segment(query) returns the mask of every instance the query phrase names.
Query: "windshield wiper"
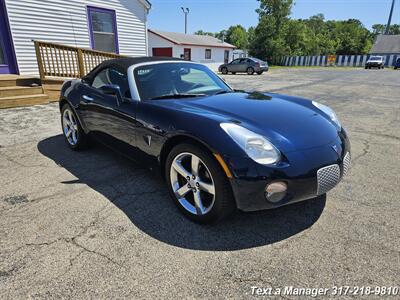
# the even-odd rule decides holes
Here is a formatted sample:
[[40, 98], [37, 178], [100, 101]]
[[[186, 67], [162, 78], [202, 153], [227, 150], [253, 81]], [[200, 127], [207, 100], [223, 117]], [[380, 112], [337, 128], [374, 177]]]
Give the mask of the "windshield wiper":
[[155, 97], [150, 99], [151, 100], [169, 99], [189, 98], [190, 98], [206, 96], [206, 94], [188, 94], [178, 93], [176, 94], [168, 94]]
[[228, 93], [232, 93], [232, 91], [230, 91], [222, 90], [214, 94], [215, 95], [225, 94]]

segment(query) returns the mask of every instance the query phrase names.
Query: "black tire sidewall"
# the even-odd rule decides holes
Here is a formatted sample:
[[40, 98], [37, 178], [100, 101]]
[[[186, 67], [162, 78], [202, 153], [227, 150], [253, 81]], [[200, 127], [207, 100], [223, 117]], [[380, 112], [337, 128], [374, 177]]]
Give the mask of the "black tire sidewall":
[[248, 75], [253, 75], [254, 73], [254, 69], [251, 67], [249, 67], [246, 72], [247, 72]]
[[[169, 193], [172, 199], [180, 211], [187, 217], [195, 222], [204, 224], [216, 222], [231, 214], [236, 207], [229, 182], [225, 174], [214, 157], [201, 147], [197, 145], [188, 143], [178, 145], [172, 149], [167, 158], [165, 170], [165, 176]], [[199, 216], [189, 212], [180, 204], [173, 191], [170, 178], [170, 170], [173, 160], [181, 153], [190, 153], [199, 157], [206, 165], [211, 174], [214, 182], [216, 193], [214, 205], [211, 210], [207, 214]]]
[[[75, 112], [69, 104], [64, 104], [61, 110], [61, 120], [63, 135], [65, 142], [70, 149], [75, 150], [79, 150], [83, 149], [87, 147], [87, 137], [83, 129], [80, 124], [79, 120]], [[71, 145], [68, 141], [65, 135], [63, 125], [63, 117], [65, 109], [69, 109], [73, 114], [76, 120], [78, 127], [78, 135], [77, 139], [78, 139], [77, 143], [75, 145]]]
[[225, 67], [224, 66], [221, 70], [221, 73], [225, 75], [228, 74], [228, 69]]

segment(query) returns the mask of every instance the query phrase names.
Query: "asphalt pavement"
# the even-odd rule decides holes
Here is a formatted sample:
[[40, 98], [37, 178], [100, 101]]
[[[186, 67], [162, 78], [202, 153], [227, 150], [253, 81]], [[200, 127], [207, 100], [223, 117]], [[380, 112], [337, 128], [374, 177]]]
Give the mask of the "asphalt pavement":
[[[98, 146], [83, 152], [73, 152], [66, 147], [61, 135], [60, 118], [57, 104], [14, 109], [0, 110], [0, 299], [108, 298], [250, 298], [253, 287], [275, 288], [288, 286], [331, 289], [335, 286], [400, 286], [400, 268], [400, 71], [382, 70], [309, 68], [273, 69], [261, 76], [229, 75], [224, 77], [233, 88], [281, 93], [309, 98], [331, 106], [337, 113], [351, 140], [353, 161], [350, 173], [326, 198], [304, 202], [274, 210], [251, 213], [237, 213], [232, 218], [214, 226], [201, 226], [186, 220], [177, 210], [167, 194], [165, 184], [150, 172], [105, 148]], [[318, 299], [334, 297], [328, 293]], [[299, 299], [286, 294], [284, 298]], [[359, 298], [349, 295], [341, 298]]]

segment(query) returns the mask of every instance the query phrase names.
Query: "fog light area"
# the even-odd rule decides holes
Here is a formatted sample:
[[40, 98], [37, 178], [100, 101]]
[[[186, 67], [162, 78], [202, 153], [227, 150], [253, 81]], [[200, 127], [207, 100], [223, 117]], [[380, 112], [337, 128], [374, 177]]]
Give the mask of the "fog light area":
[[268, 201], [273, 203], [277, 203], [283, 199], [286, 195], [287, 188], [287, 184], [283, 182], [275, 182], [266, 186], [265, 192], [265, 196]]

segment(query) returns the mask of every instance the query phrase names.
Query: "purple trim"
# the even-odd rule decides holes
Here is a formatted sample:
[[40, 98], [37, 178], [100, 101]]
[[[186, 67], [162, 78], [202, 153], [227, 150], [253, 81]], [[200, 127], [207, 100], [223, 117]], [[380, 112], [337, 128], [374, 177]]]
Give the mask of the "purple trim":
[[96, 7], [92, 6], [87, 6], [88, 30], [89, 28], [90, 42], [91, 47], [94, 51], [94, 40], [92, 22], [92, 12], [99, 12], [108, 13], [112, 15], [113, 17], [113, 26], [115, 42], [116, 54], [119, 54], [119, 48], [118, 35], [117, 24], [116, 11], [114, 10], [103, 8]]
[[[0, 74], [19, 74], [18, 66], [16, 59], [14, 46], [11, 33], [10, 28], [8, 21], [8, 16], [4, 0], [0, 0], [0, 47], [2, 47], [4, 53], [3, 53], [6, 64], [0, 65]], [[6, 43], [2, 43], [3, 40]]]

